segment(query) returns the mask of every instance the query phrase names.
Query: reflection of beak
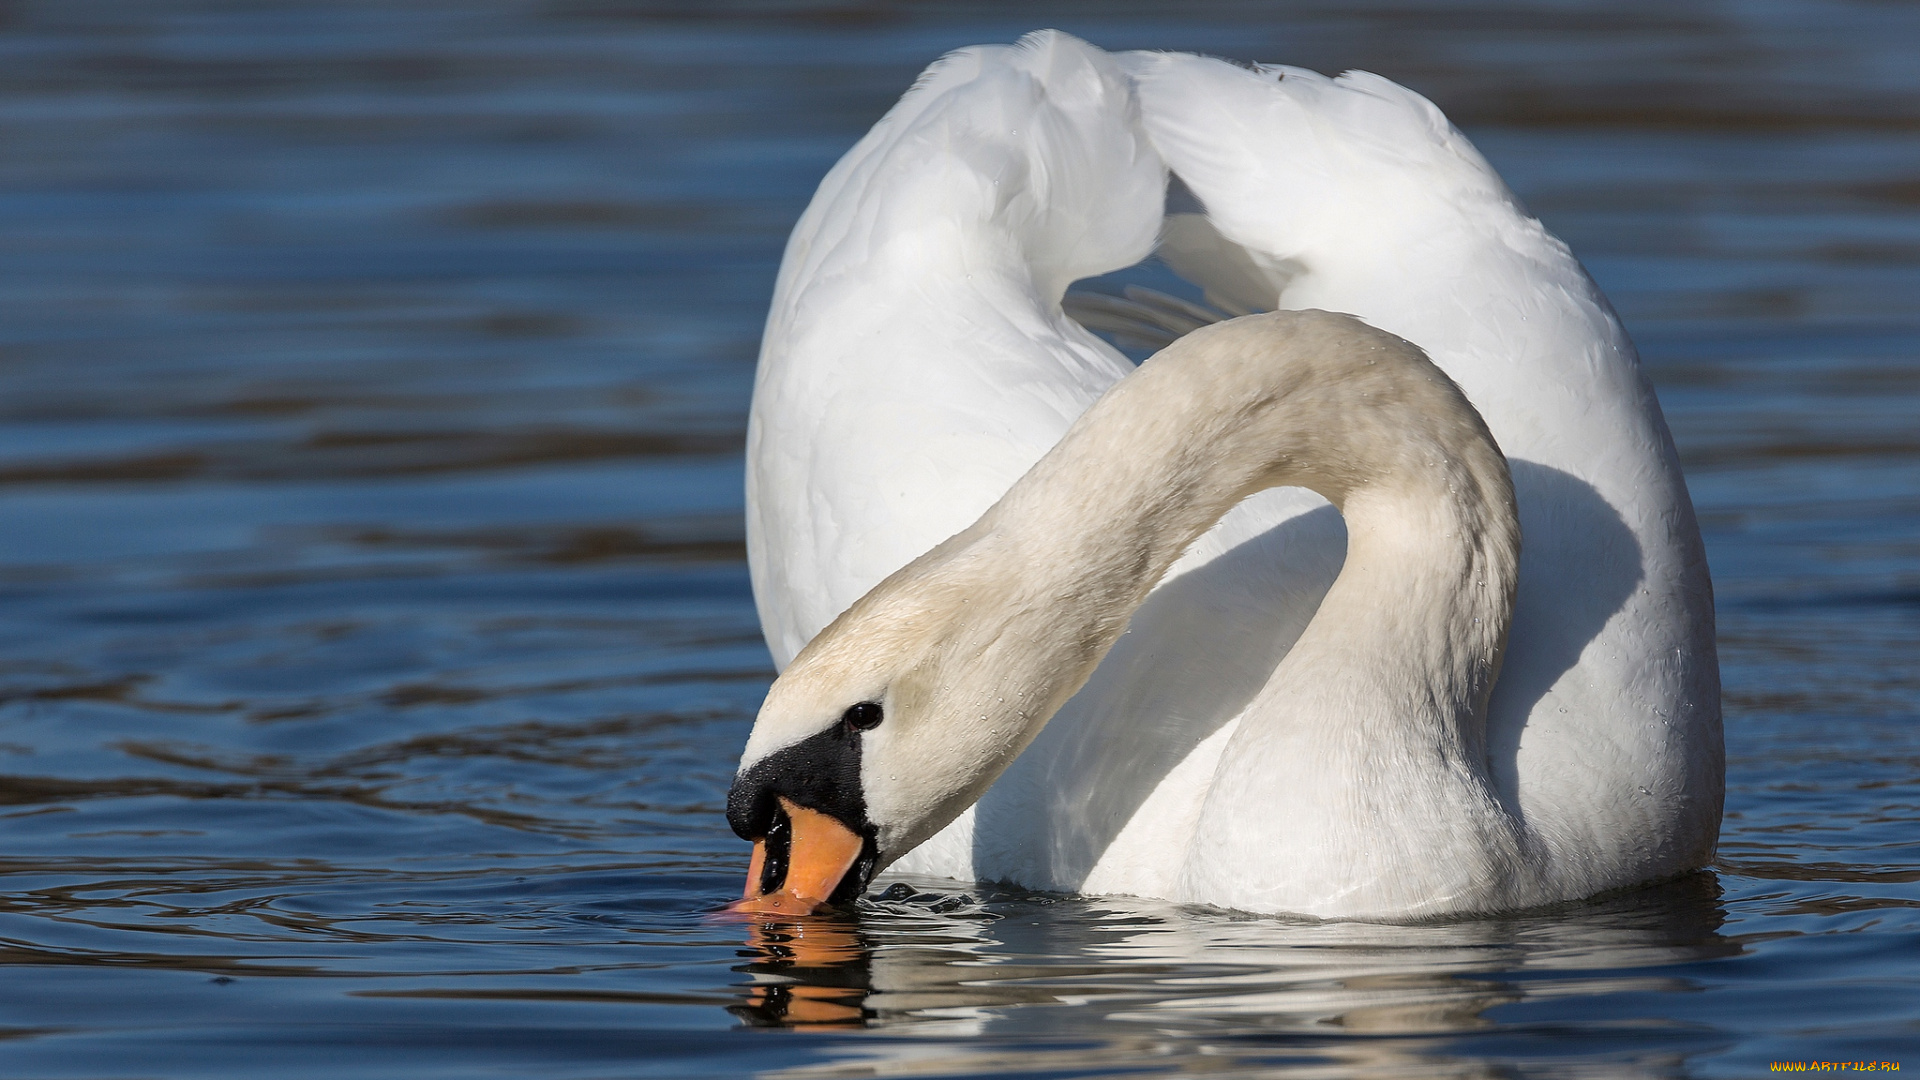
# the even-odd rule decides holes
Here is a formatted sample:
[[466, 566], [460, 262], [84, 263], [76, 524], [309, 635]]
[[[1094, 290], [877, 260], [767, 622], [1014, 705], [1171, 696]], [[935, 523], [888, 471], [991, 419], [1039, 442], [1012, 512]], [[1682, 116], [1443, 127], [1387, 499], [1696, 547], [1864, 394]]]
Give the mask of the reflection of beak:
[[782, 981], [757, 983], [748, 989], [745, 1003], [728, 1009], [752, 1025], [806, 1028], [863, 1026], [866, 1018], [862, 1006], [867, 993], [866, 950], [852, 926], [831, 916], [782, 922], [759, 922], [750, 929], [748, 945], [765, 960], [742, 970], [778, 976]]
[[785, 852], [769, 851], [769, 838], [756, 839], [743, 898], [731, 906], [734, 911], [765, 915], [802, 915], [812, 913], [826, 904], [863, 851], [865, 840], [832, 816], [803, 807], [782, 796], [777, 799], [790, 827]]

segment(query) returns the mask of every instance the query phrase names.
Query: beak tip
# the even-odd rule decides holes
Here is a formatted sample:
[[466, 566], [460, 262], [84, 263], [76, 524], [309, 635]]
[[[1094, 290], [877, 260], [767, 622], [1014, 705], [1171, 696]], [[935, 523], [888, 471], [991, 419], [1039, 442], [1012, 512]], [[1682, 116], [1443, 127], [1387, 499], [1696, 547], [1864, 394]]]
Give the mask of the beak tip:
[[777, 890], [769, 893], [749, 896], [729, 904], [727, 910], [734, 913], [755, 916], [790, 917], [802, 917], [817, 914], [828, 906], [823, 902], [809, 899], [786, 890]]

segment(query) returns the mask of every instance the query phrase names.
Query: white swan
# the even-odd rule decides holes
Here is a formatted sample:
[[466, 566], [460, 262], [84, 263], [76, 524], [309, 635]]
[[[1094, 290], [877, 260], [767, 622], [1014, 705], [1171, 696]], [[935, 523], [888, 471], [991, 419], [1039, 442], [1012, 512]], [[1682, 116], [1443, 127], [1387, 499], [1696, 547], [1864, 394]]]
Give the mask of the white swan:
[[[756, 844], [748, 906], [778, 913], [850, 894], [880, 868], [1331, 917], [1409, 917], [1526, 906], [1628, 886], [1698, 868], [1711, 856], [1720, 823], [1723, 762], [1709, 582], [1696, 526], [1668, 433], [1624, 333], [1590, 279], [1428, 101], [1387, 81], [1160, 54], [1110, 55], [1051, 32], [942, 59], [829, 174], [791, 238], [766, 332], [749, 433], [748, 534], [756, 597], [781, 676], [760, 713], [729, 802], [733, 827]], [[1235, 321], [1188, 335], [1138, 370], [1061, 311], [1069, 282], [1139, 262], [1159, 238], [1162, 257], [1227, 310], [1328, 308], [1372, 324], [1315, 313]], [[1201, 206], [1165, 213], [1169, 166]], [[1523, 542], [1515, 573], [1504, 449]]]

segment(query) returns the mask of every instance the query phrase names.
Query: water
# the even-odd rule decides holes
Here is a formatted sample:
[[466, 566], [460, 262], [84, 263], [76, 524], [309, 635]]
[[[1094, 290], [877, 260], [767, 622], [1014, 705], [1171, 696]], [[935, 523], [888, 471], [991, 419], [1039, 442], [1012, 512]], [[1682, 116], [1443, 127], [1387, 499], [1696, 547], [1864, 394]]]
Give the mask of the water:
[[[1895, 4], [1368, 5], [954, 4], [409, 3], [48, 0], [0, 8], [0, 856], [0, 1075], [82, 1077], [1509, 1075], [1753, 1076], [1775, 1060], [1920, 1061], [1920, 92], [1917, 9]], [[1595, 272], [1640, 343], [1686, 461], [1718, 585], [1730, 763], [1727, 825], [1713, 870], [1657, 888], [1521, 916], [1422, 926], [1305, 925], [1148, 903], [1026, 895], [929, 882], [783, 941], [707, 914], [737, 892], [747, 854], [719, 813], [731, 766], [770, 674], [741, 561], [739, 451], [759, 325], [783, 237], [820, 174], [940, 50], [1052, 24], [1112, 48], [1158, 46], [1385, 73], [1436, 98]]]

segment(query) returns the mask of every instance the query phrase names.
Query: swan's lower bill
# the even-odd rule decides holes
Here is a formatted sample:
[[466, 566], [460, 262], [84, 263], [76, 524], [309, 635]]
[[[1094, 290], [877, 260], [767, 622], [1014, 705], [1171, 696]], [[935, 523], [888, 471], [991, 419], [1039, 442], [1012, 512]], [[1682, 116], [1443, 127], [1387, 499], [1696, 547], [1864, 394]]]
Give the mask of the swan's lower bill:
[[755, 839], [743, 898], [732, 906], [733, 910], [760, 915], [809, 915], [831, 902], [862, 853], [866, 840], [830, 815], [803, 807], [784, 797], [778, 797], [779, 810], [767, 836]]

